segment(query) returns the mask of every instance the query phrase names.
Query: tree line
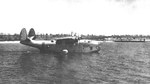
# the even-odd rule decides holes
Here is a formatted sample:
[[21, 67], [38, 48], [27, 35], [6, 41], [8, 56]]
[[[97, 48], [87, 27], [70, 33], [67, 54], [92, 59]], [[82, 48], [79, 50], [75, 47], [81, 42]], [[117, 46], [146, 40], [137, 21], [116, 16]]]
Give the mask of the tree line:
[[[125, 38], [134, 38], [132, 39], [139, 38], [150, 39], [150, 35], [113, 35], [109, 36], [101, 35], [96, 35], [90, 34], [92, 35], [89, 34], [87, 35], [80, 35], [80, 37], [84, 39], [99, 40], [103, 41], [109, 38], [114, 39], [116, 39], [120, 38], [118, 39]], [[53, 38], [57, 38], [62, 37], [73, 36], [70, 34], [37, 34], [36, 37], [36, 39], [43, 40], [49, 40]], [[18, 34], [8, 34], [0, 33], [0, 41], [19, 41], [20, 39], [20, 35]]]

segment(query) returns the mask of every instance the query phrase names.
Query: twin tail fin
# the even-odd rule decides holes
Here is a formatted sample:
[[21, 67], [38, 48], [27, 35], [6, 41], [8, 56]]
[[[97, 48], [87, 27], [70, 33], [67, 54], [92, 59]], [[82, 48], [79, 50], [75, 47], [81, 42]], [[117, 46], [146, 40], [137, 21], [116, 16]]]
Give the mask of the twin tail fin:
[[27, 36], [27, 32], [25, 28], [23, 28], [20, 33], [20, 41], [33, 40], [37, 39], [36, 38], [35, 31], [32, 27], [30, 30]]

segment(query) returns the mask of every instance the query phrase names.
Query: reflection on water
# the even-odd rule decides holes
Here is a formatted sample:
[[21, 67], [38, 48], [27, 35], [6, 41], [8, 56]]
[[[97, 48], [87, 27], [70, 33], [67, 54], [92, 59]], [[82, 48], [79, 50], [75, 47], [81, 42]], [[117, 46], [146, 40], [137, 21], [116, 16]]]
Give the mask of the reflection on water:
[[26, 80], [26, 81], [30, 80], [36, 82], [41, 82], [47, 84], [71, 84], [69, 83], [77, 84], [78, 82], [76, 78], [74, 77], [76, 73], [76, 72], [73, 67], [72, 67], [69, 65], [76, 62], [79, 63], [83, 60], [82, 59], [83, 54], [71, 54], [67, 55], [57, 54], [48, 54], [32, 53], [22, 53], [22, 54], [18, 60], [19, 65], [20, 63], [20, 68], [22, 71], [22, 76], [27, 77]]
[[[42, 54], [38, 52], [10, 52], [12, 51], [6, 52], [0, 52], [0, 84], [149, 84], [150, 82], [149, 60], [150, 52], [149, 53], [150, 48], [145, 45], [140, 44], [142, 45], [137, 45], [140, 47], [144, 47], [143, 49], [138, 47], [133, 49], [129, 46], [126, 47], [130, 50], [126, 51], [124, 47], [120, 47], [122, 48], [122, 50], [115, 48], [111, 45], [108, 45], [110, 46], [112, 47], [106, 50], [104, 46], [99, 54], [95, 53], [85, 54], [68, 54], [67, 56], [60, 54]], [[106, 48], [109, 46], [105, 44]], [[145, 47], [148, 49], [144, 49]]]
[[31, 73], [34, 68], [36, 64], [32, 61], [32, 57], [31, 59], [32, 54], [28, 53], [22, 53], [22, 54], [18, 60], [19, 65], [20, 63], [20, 68], [21, 68], [24, 74], [28, 74], [30, 71]]

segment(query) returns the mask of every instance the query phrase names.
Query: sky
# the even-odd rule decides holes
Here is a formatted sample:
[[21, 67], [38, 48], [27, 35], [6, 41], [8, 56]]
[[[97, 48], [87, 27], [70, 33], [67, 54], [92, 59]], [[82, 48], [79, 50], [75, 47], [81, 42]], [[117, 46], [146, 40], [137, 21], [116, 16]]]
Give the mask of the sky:
[[50, 33], [55, 34], [60, 33], [69, 34], [73, 32], [80, 34], [85, 34], [106, 35], [122, 35], [126, 34], [135, 35], [135, 34], [150, 35], [150, 0], [0, 0], [0, 32], [4, 33], [8, 33], [12, 34], [17, 33], [19, 34], [22, 28], [26, 28], [28, 32], [30, 28], [34, 28], [37, 34], [38, 33]]

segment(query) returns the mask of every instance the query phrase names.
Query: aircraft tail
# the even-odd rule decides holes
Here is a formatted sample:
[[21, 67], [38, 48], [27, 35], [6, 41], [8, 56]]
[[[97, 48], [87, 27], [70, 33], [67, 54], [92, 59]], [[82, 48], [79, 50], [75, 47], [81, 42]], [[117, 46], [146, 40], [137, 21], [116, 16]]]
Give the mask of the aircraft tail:
[[20, 33], [20, 42], [23, 43], [28, 42], [35, 39], [36, 35], [35, 36], [35, 32], [33, 28], [31, 28], [27, 36], [27, 32], [25, 28], [23, 28]]
[[23, 28], [20, 33], [20, 41], [25, 41], [27, 38], [27, 32], [25, 28]]
[[35, 34], [35, 30], [32, 28], [31, 28], [28, 34], [29, 39], [32, 38], [30, 39], [35, 40], [36, 36]]

